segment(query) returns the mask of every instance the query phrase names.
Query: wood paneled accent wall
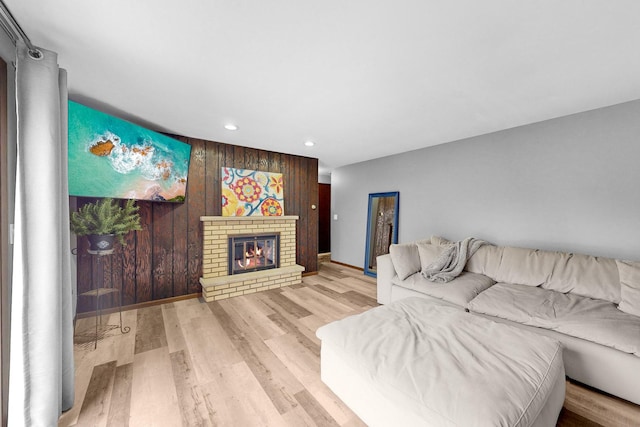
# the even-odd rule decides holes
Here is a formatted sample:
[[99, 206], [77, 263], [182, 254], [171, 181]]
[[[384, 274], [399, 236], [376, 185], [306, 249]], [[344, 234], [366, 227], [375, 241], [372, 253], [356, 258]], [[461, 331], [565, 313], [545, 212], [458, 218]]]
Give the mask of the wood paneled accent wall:
[[[139, 201], [143, 230], [131, 233], [127, 236], [127, 247], [118, 246], [114, 254], [100, 258], [89, 255], [86, 251], [88, 244], [85, 238], [78, 238], [77, 266], [78, 294], [91, 289], [92, 285], [114, 286], [122, 290], [123, 305], [128, 305], [197, 293], [201, 291], [199, 279], [202, 275], [202, 232], [200, 216], [221, 216], [221, 167], [231, 167], [282, 173], [284, 180], [285, 215], [298, 215], [296, 263], [305, 267], [305, 274], [317, 271], [318, 235], [318, 211], [310, 207], [318, 204], [318, 159], [291, 155], [191, 138], [173, 136], [179, 140], [192, 145], [186, 201], [182, 204]], [[94, 310], [95, 300], [89, 297], [78, 297], [78, 313]], [[113, 306], [113, 302], [106, 295], [102, 300], [103, 307]], [[77, 198], [78, 207], [95, 199]]]

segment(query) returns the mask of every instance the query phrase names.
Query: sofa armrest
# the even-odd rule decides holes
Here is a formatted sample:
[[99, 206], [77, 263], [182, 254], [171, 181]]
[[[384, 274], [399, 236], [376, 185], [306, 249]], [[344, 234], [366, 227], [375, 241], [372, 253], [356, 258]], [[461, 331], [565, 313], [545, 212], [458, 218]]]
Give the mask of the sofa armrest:
[[396, 273], [390, 255], [386, 254], [377, 257], [377, 301], [381, 304], [387, 304], [392, 302], [391, 297], [392, 280]]

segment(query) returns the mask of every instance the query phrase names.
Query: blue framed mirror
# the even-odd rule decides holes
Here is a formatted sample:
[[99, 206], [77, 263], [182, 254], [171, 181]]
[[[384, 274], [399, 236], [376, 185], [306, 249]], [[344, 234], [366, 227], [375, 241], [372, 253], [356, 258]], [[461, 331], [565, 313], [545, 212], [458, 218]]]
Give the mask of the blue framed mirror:
[[394, 243], [398, 243], [398, 222], [399, 192], [385, 192], [383, 193], [369, 193], [368, 206], [366, 243], [364, 273], [369, 276], [377, 277], [377, 256], [389, 253], [389, 246]]

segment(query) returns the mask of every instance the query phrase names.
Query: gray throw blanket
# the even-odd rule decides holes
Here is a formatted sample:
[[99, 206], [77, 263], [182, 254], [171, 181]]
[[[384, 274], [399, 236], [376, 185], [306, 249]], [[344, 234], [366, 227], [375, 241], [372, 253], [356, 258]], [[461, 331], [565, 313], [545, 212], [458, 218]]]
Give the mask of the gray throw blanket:
[[454, 279], [462, 273], [467, 261], [475, 252], [481, 246], [489, 243], [482, 240], [470, 237], [461, 241], [453, 243], [445, 249], [443, 253], [431, 264], [420, 273], [427, 279], [434, 282], [445, 283]]

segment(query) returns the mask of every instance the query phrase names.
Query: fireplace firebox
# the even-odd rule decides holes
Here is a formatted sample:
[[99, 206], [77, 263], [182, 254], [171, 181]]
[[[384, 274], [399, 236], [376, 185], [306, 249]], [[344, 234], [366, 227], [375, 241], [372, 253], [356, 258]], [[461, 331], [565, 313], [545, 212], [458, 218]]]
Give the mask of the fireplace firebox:
[[229, 264], [228, 274], [231, 275], [270, 269], [279, 268], [280, 234], [274, 234], [240, 235], [229, 236]]

